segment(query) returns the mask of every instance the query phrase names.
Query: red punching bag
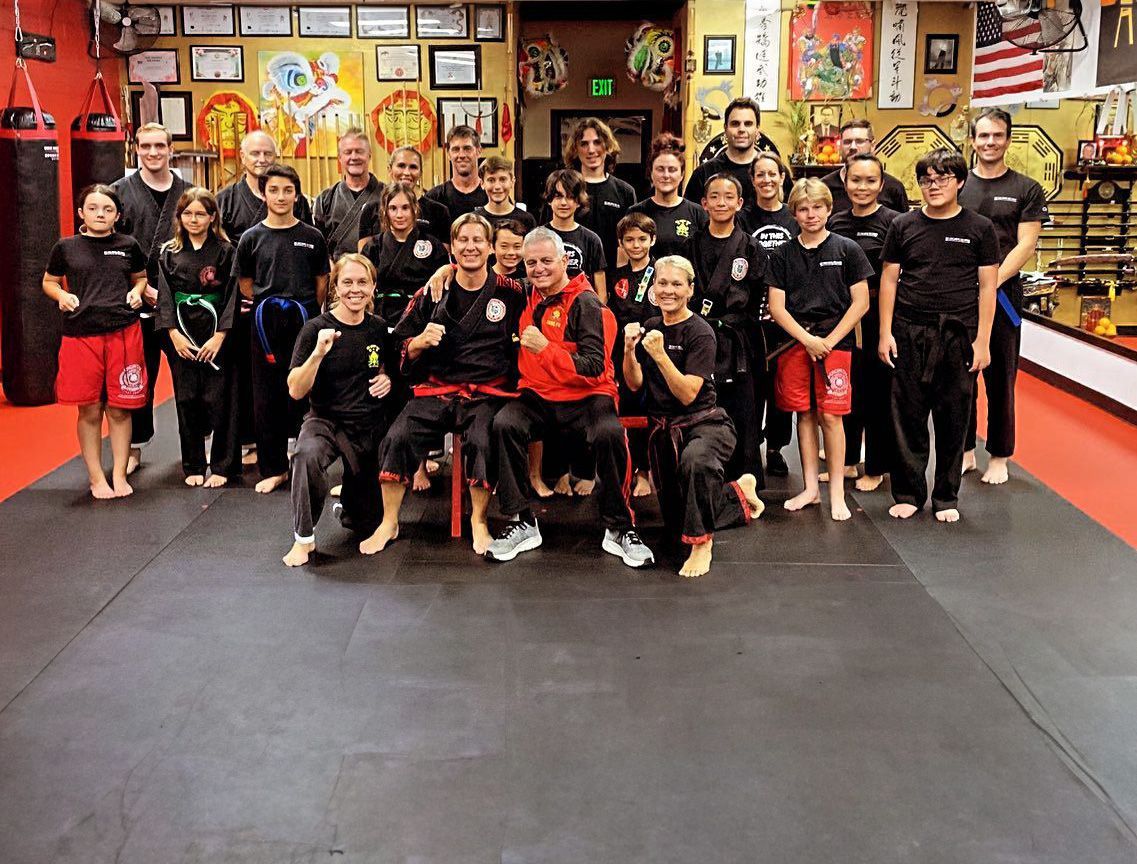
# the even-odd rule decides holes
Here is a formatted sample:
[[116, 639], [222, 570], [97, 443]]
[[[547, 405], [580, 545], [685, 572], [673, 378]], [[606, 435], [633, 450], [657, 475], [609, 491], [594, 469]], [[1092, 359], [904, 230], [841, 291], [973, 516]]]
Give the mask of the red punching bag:
[[[71, 151], [70, 155], [72, 186], [72, 200], [77, 201], [79, 191], [91, 184], [98, 183], [111, 184], [125, 175], [125, 130], [109, 94], [101, 72], [97, 72], [91, 84], [79, 114], [71, 125]], [[104, 111], [99, 113], [91, 111], [96, 90], [100, 94]], [[76, 212], [76, 231], [79, 226], [79, 220]]]
[[[50, 253], [60, 234], [58, 161], [58, 141], [54, 118], [43, 112], [25, 65], [18, 61], [7, 104], [0, 117], [0, 188], [5, 192], [5, 206], [0, 209], [0, 261], [4, 261], [4, 272], [0, 279], [0, 344], [3, 387], [8, 400], [15, 405], [40, 405], [55, 402], [54, 389], [61, 338], [61, 314], [56, 306], [42, 291], [42, 279]], [[32, 106], [14, 106], [17, 81], [24, 77]]]

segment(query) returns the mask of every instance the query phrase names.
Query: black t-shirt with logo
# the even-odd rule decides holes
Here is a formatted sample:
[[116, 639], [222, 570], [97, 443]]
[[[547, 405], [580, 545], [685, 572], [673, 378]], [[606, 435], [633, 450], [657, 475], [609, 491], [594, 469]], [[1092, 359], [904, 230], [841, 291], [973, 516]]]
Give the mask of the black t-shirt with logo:
[[851, 209], [831, 215], [828, 225], [830, 231], [852, 240], [858, 244], [865, 253], [875, 273], [869, 280], [870, 292], [874, 294], [879, 290], [881, 266], [881, 254], [889, 226], [901, 214], [881, 205], [875, 212], [864, 216], [854, 216]]
[[[469, 193], [462, 192], [456, 188], [452, 180], [435, 186], [425, 193], [425, 197], [445, 206], [448, 212], [451, 222], [466, 213], [473, 213], [475, 209], [488, 203], [488, 197], [486, 191], [480, 185]], [[449, 231], [443, 239], [449, 243]]]
[[586, 181], [586, 188], [589, 200], [589, 208], [587, 213], [577, 213], [576, 219], [578, 223], [594, 232], [602, 243], [606, 263], [604, 270], [610, 265], [614, 266], [617, 259], [617, 248], [616, 227], [619, 221], [636, 202], [636, 194], [634, 188], [628, 183], [610, 174], [604, 181]]
[[147, 264], [146, 256], [134, 237], [124, 234], [112, 233], [104, 237], [96, 237], [80, 234], [60, 239], [52, 249], [46, 269], [49, 275], [66, 278], [65, 289], [79, 298], [79, 304], [75, 312], [63, 313], [62, 334], [68, 336], [89, 336], [121, 330], [138, 320], [139, 312], [130, 308], [126, 298], [132, 287], [131, 274], [145, 272]]
[[[877, 201], [882, 205], [898, 212], [908, 212], [910, 206], [906, 188], [901, 180], [885, 172], [883, 179], [883, 185]], [[841, 168], [822, 177], [822, 181], [831, 191], [833, 198], [832, 214], [851, 209], [852, 203], [847, 194], [844, 180], [841, 176]]]
[[755, 239], [762, 250], [769, 254], [800, 234], [800, 227], [784, 203], [778, 210], [770, 211], [755, 205], [744, 208], [737, 218], [737, 225]]
[[252, 278], [255, 301], [274, 295], [296, 300], [306, 305], [312, 311], [316, 303], [316, 278], [329, 273], [329, 258], [325, 240], [320, 230], [300, 221], [288, 228], [272, 228], [262, 222], [250, 227], [242, 236], [238, 246], [235, 266], [239, 278]]
[[883, 263], [898, 263], [901, 268], [897, 292], [896, 313], [900, 318], [908, 308], [916, 313], [934, 313], [955, 316], [974, 329], [978, 323], [978, 268], [984, 266], [998, 265], [1001, 260], [997, 236], [992, 221], [963, 207], [954, 217], [942, 219], [928, 217], [922, 210], [901, 214], [890, 224], [881, 258]]
[[568, 257], [567, 275], [571, 279], [583, 272], [591, 281], [594, 273], [607, 271], [607, 260], [601, 239], [596, 233], [580, 224], [571, 231], [563, 231], [550, 224], [546, 227], [558, 234], [564, 243]]
[[[1001, 254], [1005, 258], [1018, 243], [1018, 226], [1024, 222], [1044, 222], [1049, 218], [1045, 195], [1040, 185], [1032, 179], [1009, 168], [1005, 173], [994, 179], [985, 179], [971, 172], [959, 194], [960, 205], [990, 219], [994, 224]], [[1002, 285], [1017, 310], [1021, 310], [1023, 301], [1021, 280], [1013, 278]]]
[[308, 398], [312, 413], [329, 421], [354, 425], [366, 425], [381, 422], [385, 410], [384, 401], [369, 394], [370, 379], [387, 370], [389, 337], [386, 323], [378, 316], [367, 314], [359, 325], [348, 325], [336, 318], [331, 311], [307, 320], [296, 339], [290, 368], [296, 368], [307, 361], [315, 347], [320, 329], [334, 329], [341, 333], [321, 362]]
[[[799, 240], [784, 245], [770, 255], [767, 273], [767, 284], [786, 293], [786, 309], [802, 327], [811, 324], [820, 325], [815, 335], [826, 336], [846, 313], [852, 302], [851, 285], [871, 277], [874, 272], [865, 254], [856, 242], [831, 232], [816, 248], [805, 248]], [[843, 350], [851, 350], [855, 345], [855, 333], [851, 330], [836, 347]]]
[[690, 240], [696, 232], [708, 224], [708, 216], [702, 207], [686, 199], [680, 199], [678, 204], [670, 206], [662, 206], [648, 197], [629, 208], [628, 213], [639, 212], [651, 217], [656, 227], [656, 240], [651, 254], [656, 259], [671, 255], [680, 255], [690, 260]]
[[644, 349], [642, 343], [636, 345], [636, 355], [643, 371], [646, 411], [650, 416], [675, 417], [690, 415], [716, 407], [714, 376], [716, 357], [716, 338], [712, 326], [699, 315], [693, 315], [678, 324], [665, 325], [661, 317], [653, 317], [643, 323], [646, 331], [659, 330], [663, 335], [665, 353], [683, 375], [698, 375], [705, 382], [690, 405], [684, 405], [671, 391], [657, 364]]
[[535, 217], [527, 211], [515, 205], [513, 209], [509, 214], [501, 215], [491, 213], [483, 206], [478, 207], [474, 212], [487, 220], [493, 229], [503, 222], [514, 220], [523, 224], [526, 234], [537, 226]]

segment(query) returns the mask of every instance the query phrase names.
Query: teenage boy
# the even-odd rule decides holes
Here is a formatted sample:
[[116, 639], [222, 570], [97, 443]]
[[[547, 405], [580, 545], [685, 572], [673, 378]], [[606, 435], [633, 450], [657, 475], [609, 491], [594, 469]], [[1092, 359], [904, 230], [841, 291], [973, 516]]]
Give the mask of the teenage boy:
[[937, 521], [956, 522], [965, 437], [970, 414], [976, 373], [988, 366], [1000, 258], [996, 232], [992, 221], [960, 206], [957, 196], [968, 176], [967, 164], [959, 153], [941, 147], [918, 160], [915, 173], [925, 202], [921, 209], [903, 214], [892, 222], [885, 240], [879, 301], [880, 329], [878, 357], [894, 369], [890, 395], [890, 410], [896, 442], [891, 487], [895, 503], [888, 512], [895, 518], [908, 519], [923, 507], [928, 497], [926, 474], [929, 451], [928, 417], [930, 413], [935, 432], [936, 453], [932, 503]]
[[547, 226], [560, 236], [568, 256], [568, 271], [570, 280], [583, 273], [603, 302], [607, 299], [606, 281], [607, 259], [600, 237], [594, 232], [577, 221], [577, 216], [587, 212], [589, 204], [582, 175], [572, 169], [561, 169], [551, 173], [546, 181], [545, 200], [551, 212], [551, 218]]
[[451, 179], [435, 186], [427, 192], [424, 196], [446, 207], [452, 221], [488, 202], [486, 191], [481, 185], [478, 174], [478, 164], [481, 152], [480, 137], [474, 129], [467, 125], [456, 125], [446, 134], [446, 151], [451, 167]]
[[[1008, 480], [1008, 463], [1015, 446], [1015, 390], [1020, 346], [1023, 293], [1019, 270], [1034, 256], [1042, 224], [1048, 217], [1044, 192], [1036, 181], [1009, 168], [1005, 160], [1012, 128], [1010, 115], [1001, 108], [981, 109], [970, 124], [970, 138], [977, 160], [959, 196], [960, 205], [993, 220], [1002, 258], [998, 272], [998, 305], [991, 332], [991, 365], [982, 372], [987, 399], [987, 427], [986, 448], [990, 458], [987, 469], [981, 479], [986, 484], [1002, 484]], [[976, 413], [973, 406], [966, 437], [963, 469], [965, 473], [976, 468], [975, 452], [977, 429]]]
[[[837, 214], [851, 208], [852, 204], [846, 189], [846, 179], [848, 163], [852, 156], [859, 154], [874, 154], [875, 150], [874, 136], [871, 124], [866, 119], [858, 118], [843, 123], [840, 132], [839, 150], [844, 164], [841, 168], [830, 173], [821, 178], [833, 196], [833, 213]], [[879, 195], [879, 204], [898, 212], [907, 212], [910, 208], [907, 192], [902, 180], [884, 172], [883, 186]]]
[[331, 256], [335, 260], [345, 253], [357, 252], [359, 246], [361, 213], [367, 203], [378, 202], [384, 186], [370, 173], [371, 147], [364, 130], [353, 127], [344, 132], [337, 143], [338, 159], [342, 178], [317, 196], [313, 210], [315, 225], [323, 234]]
[[252, 395], [258, 466], [262, 478], [255, 486], [257, 492], [268, 493], [283, 485], [289, 478], [288, 439], [297, 434], [303, 415], [303, 404], [289, 398], [287, 363], [277, 361], [290, 356], [299, 329], [298, 322], [319, 315], [327, 292], [329, 265], [327, 250], [322, 233], [293, 215], [300, 188], [299, 177], [291, 166], [272, 165], [260, 176], [260, 188], [269, 211], [266, 219], [246, 231], [239, 242], [235, 264], [242, 296], [254, 303], [255, 336], [251, 341]]
[[785, 510], [795, 511], [820, 502], [817, 427], [822, 429], [828, 469], [830, 514], [838, 522], [852, 517], [845, 500], [843, 467], [845, 450], [843, 420], [852, 405], [851, 359], [855, 341], [854, 328], [869, 306], [867, 279], [874, 273], [862, 249], [853, 241], [828, 231], [826, 225], [832, 209], [832, 197], [824, 183], [812, 178], [797, 181], [787, 205], [801, 229], [797, 237], [776, 250], [770, 257], [767, 275], [771, 316], [797, 343], [778, 357], [774, 396], [779, 410], [798, 413], [798, 438], [805, 489], [784, 503]]
[[512, 161], [500, 156], [494, 155], [486, 158], [479, 169], [482, 185], [488, 197], [487, 204], [477, 208], [474, 212], [486, 219], [494, 229], [505, 220], [516, 220], [522, 224], [526, 233], [536, 227], [536, 220], [533, 215], [515, 204], [512, 198], [515, 182]]

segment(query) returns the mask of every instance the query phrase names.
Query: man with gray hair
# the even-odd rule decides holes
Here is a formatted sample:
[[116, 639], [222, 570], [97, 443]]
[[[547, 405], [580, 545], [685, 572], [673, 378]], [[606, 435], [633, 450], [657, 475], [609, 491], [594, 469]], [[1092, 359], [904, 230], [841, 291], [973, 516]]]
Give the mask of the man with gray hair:
[[519, 396], [503, 408], [494, 419], [493, 438], [497, 449], [498, 471], [497, 491], [501, 510], [512, 518], [485, 553], [493, 560], [507, 561], [542, 544], [542, 537], [529, 503], [528, 444], [551, 430], [582, 437], [593, 451], [600, 488], [599, 507], [605, 530], [601, 548], [635, 568], [654, 562], [652, 551], [637, 536], [629, 503], [631, 464], [626, 437], [616, 411], [617, 389], [612, 358], [617, 326], [613, 313], [603, 305], [583, 273], [570, 280], [567, 275], [568, 258], [561, 238], [548, 228], [538, 227], [525, 236], [522, 255], [532, 287], [520, 319]]
[[361, 128], [351, 127], [340, 136], [337, 147], [342, 179], [320, 193], [315, 199], [313, 213], [315, 225], [323, 234], [333, 261], [343, 254], [357, 251], [360, 237], [360, 221], [363, 209], [369, 203], [379, 201], [384, 187], [370, 171], [371, 147], [366, 135]]
[[[269, 167], [275, 163], [278, 157], [276, 146], [271, 136], [260, 129], [249, 133], [242, 139], [239, 152], [243, 168], [243, 174], [216, 194], [223, 227], [231, 242], [236, 246], [245, 230], [265, 219], [268, 215], [267, 206], [259, 187], [259, 179]], [[312, 224], [312, 214], [308, 201], [298, 188], [294, 215], [302, 222]]]

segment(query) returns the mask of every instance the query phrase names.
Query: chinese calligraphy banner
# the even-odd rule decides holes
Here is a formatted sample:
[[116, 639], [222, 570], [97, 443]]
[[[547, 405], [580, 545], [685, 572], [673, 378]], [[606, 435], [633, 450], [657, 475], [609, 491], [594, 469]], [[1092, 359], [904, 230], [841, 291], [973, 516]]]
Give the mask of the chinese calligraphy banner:
[[914, 104], [914, 87], [917, 47], [916, 43], [918, 3], [893, 0], [884, 0], [882, 7], [879, 66], [878, 109], [912, 109]]
[[762, 110], [778, 110], [781, 33], [781, 9], [779, 0], [746, 0], [746, 9], [743, 57], [743, 93], [755, 99]]

